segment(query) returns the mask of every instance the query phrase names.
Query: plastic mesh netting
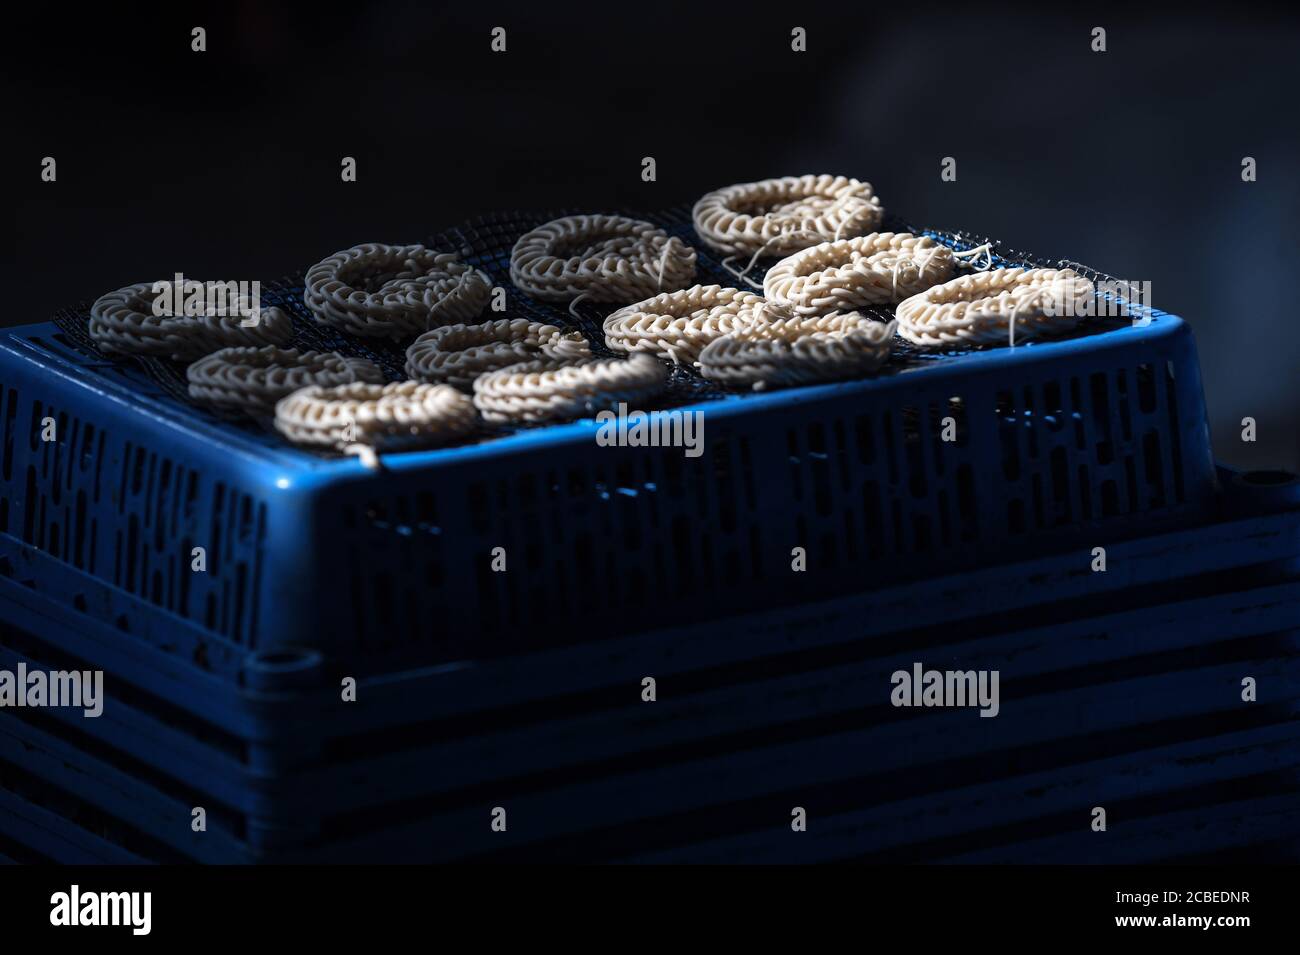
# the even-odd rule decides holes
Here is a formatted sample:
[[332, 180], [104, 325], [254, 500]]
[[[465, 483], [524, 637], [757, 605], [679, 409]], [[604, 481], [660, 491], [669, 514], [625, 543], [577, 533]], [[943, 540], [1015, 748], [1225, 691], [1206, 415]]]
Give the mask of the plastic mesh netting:
[[[535, 301], [517, 290], [510, 279], [510, 253], [519, 236], [549, 220], [586, 210], [555, 210], [537, 213], [510, 212], [481, 216], [431, 237], [424, 244], [440, 251], [452, 251], [490, 275], [494, 285], [507, 289], [508, 309], [504, 314], [485, 314], [483, 319], [519, 316], [583, 332], [597, 356], [613, 355], [604, 342], [602, 320], [619, 305], [582, 302], [576, 306], [577, 321], [566, 307]], [[336, 352], [375, 361], [391, 381], [403, 379], [407, 343], [354, 337], [315, 321], [303, 302], [303, 276], [316, 258], [288, 277], [262, 284], [262, 307], [279, 306], [292, 316], [295, 329], [293, 347]], [[152, 358], [111, 358], [100, 352], [88, 334], [89, 303], [59, 311], [53, 319], [69, 345], [96, 363], [115, 361], [135, 365], [167, 395], [205, 415], [225, 420], [233, 426], [256, 429], [260, 426], [237, 416], [213, 411], [195, 404], [189, 399], [185, 364]], [[878, 229], [927, 235], [959, 251], [990, 244], [994, 267], [1071, 267], [1095, 281], [1116, 281], [1111, 277], [1066, 260], [1052, 261], [1009, 248], [995, 240], [966, 232], [917, 227], [896, 215], [887, 214]], [[613, 209], [613, 213], [649, 221], [694, 247], [698, 254], [696, 281], [701, 284], [738, 285], [737, 277], [723, 265], [720, 257], [701, 243], [693, 228], [690, 204], [652, 213]], [[667, 391], [654, 407], [667, 408], [718, 398], [730, 392], [703, 378], [692, 367], [674, 366]], [[966, 353], [972, 348], [922, 349], [896, 337], [892, 356], [882, 375], [923, 363], [947, 360]], [[1129, 317], [1092, 319], [1062, 337], [1084, 337], [1130, 323]], [[749, 277], [761, 287], [764, 272], [777, 258], [760, 261]], [[893, 308], [861, 309], [884, 322], [893, 319]], [[491, 431], [489, 436], [517, 430], [504, 426]]]

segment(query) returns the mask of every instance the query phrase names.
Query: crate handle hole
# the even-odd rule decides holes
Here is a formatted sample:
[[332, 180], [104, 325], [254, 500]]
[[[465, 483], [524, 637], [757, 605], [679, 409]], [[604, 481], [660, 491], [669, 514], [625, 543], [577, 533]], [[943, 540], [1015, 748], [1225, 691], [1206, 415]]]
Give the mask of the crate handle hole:
[[316, 651], [304, 648], [281, 647], [271, 650], [254, 652], [248, 659], [249, 666], [266, 671], [281, 673], [307, 669], [318, 665], [321, 661], [321, 657]]

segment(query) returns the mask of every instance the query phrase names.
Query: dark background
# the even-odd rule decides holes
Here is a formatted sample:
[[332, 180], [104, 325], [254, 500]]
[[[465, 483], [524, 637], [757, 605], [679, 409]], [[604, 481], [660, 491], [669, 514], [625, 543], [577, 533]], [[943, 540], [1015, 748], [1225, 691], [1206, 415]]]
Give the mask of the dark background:
[[[1034, 7], [998, 14], [983, 4], [797, 4], [717, 9], [673, 0], [654, 4], [555, 5], [379, 3], [349, 7], [275, 7], [249, 2], [204, 7], [49, 8], [11, 24], [6, 51], [9, 175], [17, 217], [4, 243], [5, 325], [45, 320], [54, 310], [123, 285], [174, 273], [227, 280], [279, 277], [359, 241], [413, 242], [479, 212], [508, 208], [656, 208], [690, 201], [720, 185], [777, 175], [830, 172], [871, 180], [887, 207], [924, 224], [982, 232], [1033, 252], [1077, 260], [1126, 279], [1152, 282], [1154, 304], [1187, 317], [1197, 334], [1218, 457], [1239, 466], [1300, 468], [1300, 323], [1295, 314], [1297, 94], [1300, 89], [1300, 22], [1292, 15], [1225, 4], [1218, 13], [1124, 9], [1066, 15]], [[1259, 422], [1258, 443], [1242, 443], [1239, 421], [1248, 414]], [[508, 53], [488, 49], [493, 26], [508, 29]], [[358, 159], [358, 182], [340, 182], [342, 156]], [[789, 50], [794, 25], [808, 29], [808, 53]], [[58, 182], [40, 183], [40, 160], [56, 157]], [[207, 28], [207, 53], [190, 52], [192, 26]], [[642, 156], [657, 159], [658, 182], [640, 181]], [[1090, 51], [1092, 27], [1106, 27], [1108, 52]], [[956, 157], [958, 181], [940, 181], [940, 159]], [[1258, 182], [1241, 182], [1242, 157], [1258, 160]]]

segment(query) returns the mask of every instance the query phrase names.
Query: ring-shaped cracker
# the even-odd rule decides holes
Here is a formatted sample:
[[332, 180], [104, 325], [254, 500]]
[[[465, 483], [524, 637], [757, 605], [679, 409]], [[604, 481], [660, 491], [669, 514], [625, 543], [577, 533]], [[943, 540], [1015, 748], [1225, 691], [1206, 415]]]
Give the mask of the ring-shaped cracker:
[[301, 389], [282, 399], [275, 407], [275, 427], [294, 443], [346, 450], [354, 444], [380, 450], [396, 450], [441, 444], [472, 432], [478, 418], [469, 397], [449, 385], [434, 385], [411, 381], [386, 384], [355, 383], [331, 387], [311, 386]]
[[833, 311], [849, 311], [856, 308], [896, 303], [953, 278], [957, 262], [950, 248], [926, 236], [884, 232], [824, 243], [799, 251], [775, 264], [767, 272], [763, 282], [764, 298], [798, 315], [815, 315]]
[[485, 273], [462, 262], [456, 254], [435, 252], [420, 245], [403, 246], [368, 243], [338, 252], [312, 266], [306, 273], [304, 301], [317, 320], [354, 335], [398, 339], [413, 337], [438, 325], [469, 321], [481, 314], [491, 295], [491, 282]]
[[634, 302], [663, 291], [680, 289], [695, 281], [696, 250], [648, 222], [618, 216], [602, 215], [574, 215], [553, 220], [521, 236], [511, 252], [511, 279], [520, 290], [537, 299], [550, 302], [569, 302], [581, 296], [595, 302]]
[[545, 360], [522, 363], [480, 376], [474, 383], [474, 403], [486, 421], [499, 423], [565, 420], [587, 416], [597, 410], [614, 407], [621, 402], [634, 404], [656, 396], [666, 387], [668, 367], [645, 353], [626, 358], [600, 359], [578, 364], [562, 364]]
[[1017, 267], [974, 273], [931, 288], [903, 301], [896, 309], [899, 336], [921, 346], [996, 344], [1015, 344], [1017, 338], [1026, 339], [1068, 331], [1080, 323], [1088, 313], [1088, 301], [1096, 292], [1092, 282], [1070, 269], [1023, 268]]
[[444, 326], [421, 335], [407, 350], [405, 371], [410, 378], [431, 383], [446, 383], [467, 390], [479, 375], [507, 366], [540, 358], [569, 362], [589, 360], [592, 356], [589, 345], [580, 332], [567, 332], [556, 326], [518, 318], [497, 320], [473, 325], [460, 324]]
[[355, 382], [384, 383], [383, 371], [369, 360], [345, 356], [332, 352], [303, 351], [266, 346], [261, 348], [247, 347], [226, 348], [208, 355], [191, 364], [187, 370], [190, 397], [201, 403], [232, 410], [239, 410], [254, 416], [272, 413], [277, 402], [293, 392], [311, 385], [332, 386]]
[[214, 315], [156, 315], [153, 310], [157, 296], [153, 289], [157, 283], [138, 283], [104, 294], [91, 307], [88, 333], [102, 352], [117, 355], [136, 355], [183, 361], [191, 361], [226, 347], [245, 346], [285, 345], [293, 338], [293, 324], [287, 313], [276, 307], [262, 309], [254, 319], [239, 313], [239, 308], [231, 309], [232, 314]]
[[731, 386], [749, 386], [756, 390], [865, 376], [876, 372], [890, 357], [895, 325], [872, 320], [860, 313], [833, 312], [822, 316], [781, 318], [770, 322], [763, 322], [713, 341], [700, 353], [698, 365], [704, 377]]
[[707, 194], [696, 202], [692, 212], [695, 228], [702, 241], [716, 251], [729, 255], [754, 255], [760, 252], [774, 256], [783, 256], [816, 243], [873, 231], [883, 217], [883, 209], [870, 183], [840, 176], [806, 175], [732, 185]]
[[604, 320], [603, 327], [607, 345], [613, 350], [627, 353], [644, 352], [662, 356], [679, 363], [693, 363], [702, 349], [711, 341], [755, 321], [755, 311], [763, 302], [761, 296], [750, 292], [715, 285], [697, 286], [684, 290], [661, 294], [613, 312]]

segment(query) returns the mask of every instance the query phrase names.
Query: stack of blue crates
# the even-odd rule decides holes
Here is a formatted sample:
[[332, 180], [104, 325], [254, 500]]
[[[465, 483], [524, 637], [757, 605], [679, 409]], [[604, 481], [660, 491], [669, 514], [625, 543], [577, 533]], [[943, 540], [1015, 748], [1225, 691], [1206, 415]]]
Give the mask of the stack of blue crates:
[[[0, 856], [19, 861], [261, 862], [503, 860], [1128, 862], [1256, 856], [1295, 858], [1300, 844], [1300, 483], [1284, 472], [1239, 474], [1214, 466], [1192, 331], [1178, 317], [1142, 307], [1119, 323], [1086, 322], [1081, 335], [999, 349], [904, 355], [879, 378], [760, 394], [719, 393], [680, 370], [677, 406], [705, 413], [704, 449], [599, 447], [594, 420], [518, 430], [451, 448], [386, 455], [379, 473], [353, 459], [303, 452], [254, 427], [219, 419], [181, 400], [138, 365], [97, 357], [63, 325], [26, 325], [1, 340], [0, 668], [102, 669], [107, 699], [99, 719], [68, 709], [0, 710]], [[999, 671], [1000, 713], [891, 706], [891, 673], [925, 668]], [[451, 239], [508, 291], [515, 313], [571, 323], [568, 313], [529, 300], [508, 283], [508, 248], [532, 222], [502, 216], [463, 226]], [[698, 247], [686, 213], [652, 217]], [[272, 293], [306, 325], [300, 286]], [[727, 278], [706, 252], [702, 280]], [[206, 570], [191, 570], [192, 548], [205, 548]], [[944, 418], [957, 423], [957, 441], [941, 440]], [[494, 549], [505, 548], [507, 571], [492, 570]], [[40, 439], [50, 417], [59, 440]]]

